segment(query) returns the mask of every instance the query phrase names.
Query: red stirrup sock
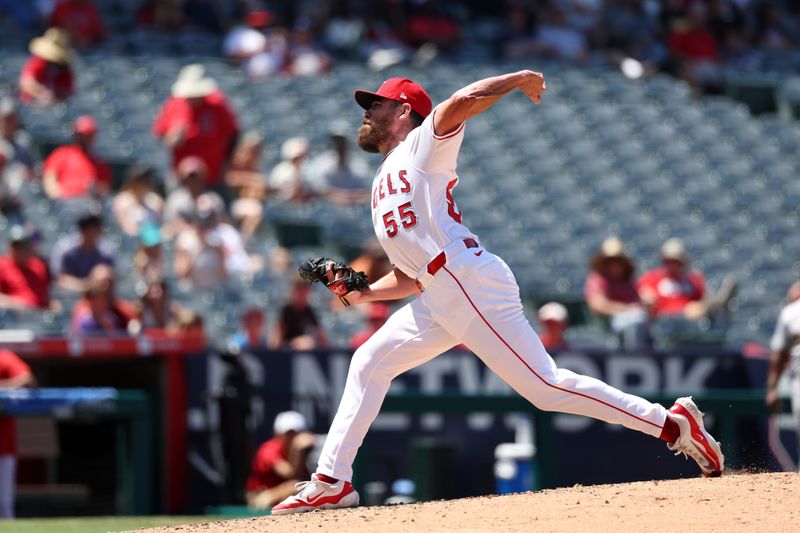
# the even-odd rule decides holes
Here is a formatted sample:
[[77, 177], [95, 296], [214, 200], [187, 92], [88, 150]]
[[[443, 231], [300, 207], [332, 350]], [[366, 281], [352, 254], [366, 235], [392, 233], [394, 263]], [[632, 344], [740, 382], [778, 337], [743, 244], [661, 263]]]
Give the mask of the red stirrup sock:
[[338, 480], [329, 476], [323, 474], [317, 473], [317, 479], [318, 479], [326, 483], [333, 484], [337, 483], [339, 481]]
[[659, 438], [671, 444], [675, 442], [679, 438], [680, 434], [680, 428], [676, 422], [668, 415], [665, 422], [660, 435]]

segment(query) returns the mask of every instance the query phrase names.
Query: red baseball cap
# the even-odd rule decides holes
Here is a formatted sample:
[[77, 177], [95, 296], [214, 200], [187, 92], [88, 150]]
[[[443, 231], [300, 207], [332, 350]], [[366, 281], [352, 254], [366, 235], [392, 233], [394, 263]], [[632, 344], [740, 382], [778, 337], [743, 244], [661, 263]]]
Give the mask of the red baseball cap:
[[357, 103], [364, 109], [369, 109], [373, 101], [379, 98], [382, 98], [402, 103], [409, 103], [412, 109], [423, 117], [427, 117], [430, 113], [432, 109], [432, 105], [431, 100], [428, 94], [421, 86], [409, 79], [403, 78], [390, 78], [382, 83], [377, 92], [373, 92], [362, 90], [356, 90], [354, 95]]
[[82, 134], [87, 134], [87, 135], [96, 133], [97, 129], [97, 125], [95, 119], [88, 115], [82, 115], [77, 118], [74, 123], [74, 129], [75, 133]]

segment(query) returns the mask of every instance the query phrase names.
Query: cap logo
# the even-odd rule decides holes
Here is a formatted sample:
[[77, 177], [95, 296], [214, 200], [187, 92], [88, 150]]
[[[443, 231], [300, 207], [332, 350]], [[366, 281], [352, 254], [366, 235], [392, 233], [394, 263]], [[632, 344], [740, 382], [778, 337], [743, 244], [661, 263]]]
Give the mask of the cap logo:
[[406, 94], [403, 92], [401, 92], [399, 96], [402, 99], [406, 100], [407, 98]]

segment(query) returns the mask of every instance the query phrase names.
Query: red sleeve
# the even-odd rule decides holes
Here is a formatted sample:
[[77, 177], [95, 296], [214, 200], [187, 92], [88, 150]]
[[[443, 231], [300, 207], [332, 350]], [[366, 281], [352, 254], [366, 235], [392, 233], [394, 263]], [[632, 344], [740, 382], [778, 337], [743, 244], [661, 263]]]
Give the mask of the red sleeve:
[[271, 472], [277, 460], [277, 458], [273, 446], [271, 446], [271, 441], [268, 441], [262, 445], [257, 452], [252, 464], [252, 472], [258, 475], [263, 475]]
[[165, 102], [161, 108], [153, 124], [153, 135], [156, 137], [163, 137], [169, 130], [173, 121], [175, 105], [175, 100], [170, 96]]
[[638, 292], [643, 288], [654, 288], [655, 282], [655, 274], [652, 270], [643, 274], [636, 283], [636, 288]]
[[46, 66], [46, 62], [37, 56], [31, 56], [25, 64], [21, 72], [20, 77], [21, 79], [28, 78], [39, 79], [40, 75]]
[[30, 374], [32, 369], [13, 352], [6, 350], [0, 350], [0, 379], [11, 379]]
[[607, 293], [607, 285], [603, 277], [595, 272], [591, 272], [587, 278], [584, 287], [584, 297], [586, 301], [598, 295], [603, 295]]

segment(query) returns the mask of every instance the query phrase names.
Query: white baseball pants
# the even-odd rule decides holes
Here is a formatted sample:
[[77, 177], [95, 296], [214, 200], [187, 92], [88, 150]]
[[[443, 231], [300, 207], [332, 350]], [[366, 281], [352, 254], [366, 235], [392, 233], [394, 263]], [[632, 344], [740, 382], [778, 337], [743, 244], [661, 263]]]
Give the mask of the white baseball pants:
[[16, 476], [16, 457], [13, 455], [0, 455], [0, 519], [10, 519], [14, 518], [14, 508]]
[[394, 377], [427, 361], [462, 342], [494, 372], [539, 409], [589, 416], [610, 423], [618, 424], [658, 437], [667, 417], [664, 407], [618, 390], [597, 379], [580, 375], [557, 367], [524, 315], [517, 283], [509, 267], [499, 258], [482, 249], [463, 250], [446, 263], [427, 284], [421, 296], [399, 310], [353, 355], [343, 395], [320, 457], [316, 472], [349, 482], [352, 478], [352, 463], [369, 427], [377, 416], [384, 398]]

